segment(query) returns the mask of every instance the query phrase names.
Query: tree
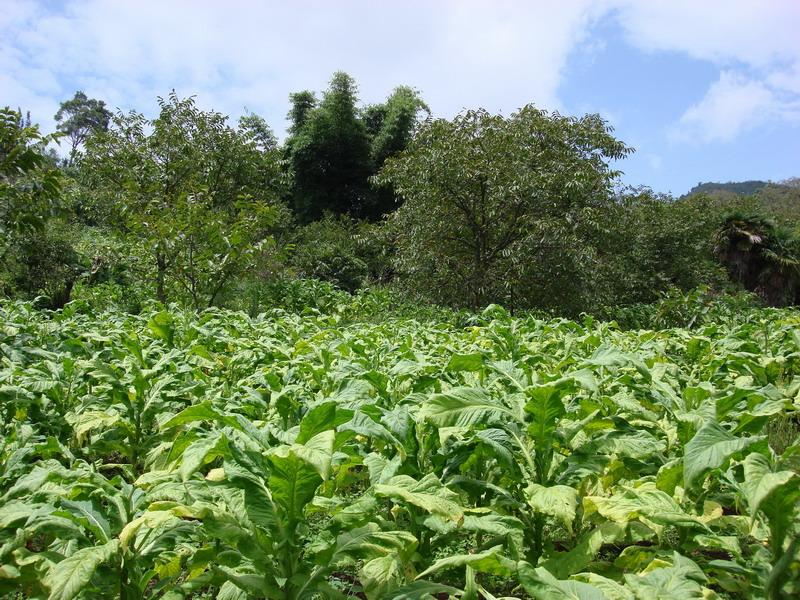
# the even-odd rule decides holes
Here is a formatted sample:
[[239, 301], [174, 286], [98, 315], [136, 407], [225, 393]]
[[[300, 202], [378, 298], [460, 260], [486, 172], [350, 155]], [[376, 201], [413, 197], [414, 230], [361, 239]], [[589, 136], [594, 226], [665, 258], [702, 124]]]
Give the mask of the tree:
[[317, 100], [315, 94], [311, 91], [306, 90], [299, 92], [290, 94], [290, 100], [292, 107], [287, 117], [291, 124], [289, 129], [290, 133], [295, 134], [299, 133], [302, 129], [307, 121], [309, 114], [317, 105]]
[[298, 218], [305, 223], [321, 218], [326, 211], [357, 216], [363, 214], [368, 190], [368, 178], [371, 172], [369, 139], [357, 108], [357, 88], [353, 78], [343, 72], [336, 72], [318, 107], [312, 109], [311, 97], [306, 94], [294, 96], [293, 120], [292, 127], [295, 132], [287, 142], [288, 154], [293, 176], [293, 205]]
[[239, 128], [241, 132], [256, 144], [257, 147], [263, 152], [268, 152], [276, 150], [278, 146], [278, 141], [273, 131], [263, 117], [254, 113], [248, 112], [239, 118]]
[[94, 193], [98, 202], [110, 204], [109, 224], [121, 232], [145, 243], [151, 256], [152, 276], [157, 298], [162, 302], [184, 297], [196, 308], [213, 305], [227, 285], [250, 266], [260, 248], [270, 242], [270, 229], [284, 218], [285, 211], [278, 201], [282, 185], [277, 150], [263, 150], [252, 136], [227, 125], [225, 116], [215, 111], [200, 111], [192, 98], [180, 99], [174, 92], [166, 99], [159, 99], [160, 114], [152, 121], [135, 112], [116, 115], [109, 130], [88, 139], [81, 169], [84, 184]]
[[64, 212], [62, 197], [63, 179], [48, 151], [47, 145], [58, 140], [59, 134], [44, 136], [39, 133], [38, 126], [31, 124], [29, 115], [24, 119], [21, 112], [5, 108], [0, 111], [0, 267], [0, 289], [5, 294], [32, 298], [46, 295], [48, 308], [60, 308], [69, 300], [73, 285], [80, 272], [79, 258], [73, 246], [71, 234], [60, 220], [54, 218]]
[[371, 155], [375, 166], [379, 169], [387, 158], [405, 149], [410, 142], [415, 129], [419, 121], [420, 113], [430, 116], [430, 110], [417, 91], [407, 86], [398, 86], [383, 104], [370, 106], [365, 112], [365, 121], [367, 121], [371, 140]]
[[[373, 173], [377, 173], [388, 157], [393, 156], [407, 147], [420, 121], [420, 114], [430, 115], [430, 109], [415, 90], [407, 86], [400, 86], [394, 90], [385, 103], [367, 107], [364, 113], [365, 125], [370, 136], [372, 168]], [[391, 212], [397, 208], [397, 197], [390, 185], [377, 185], [373, 191], [364, 215], [373, 220]]]
[[345, 73], [336, 72], [320, 103], [310, 90], [290, 95], [292, 107], [288, 115], [290, 121], [289, 136], [286, 142], [286, 157], [293, 177], [292, 202], [299, 220], [305, 223], [320, 219], [325, 213], [376, 220], [397, 207], [396, 197], [390, 185], [373, 187], [369, 179], [379, 170], [386, 158], [402, 150], [409, 142], [422, 114], [429, 113], [428, 108], [415, 90], [406, 86], [397, 87], [385, 102], [359, 109], [355, 80]]
[[0, 259], [15, 238], [36, 235], [43, 230], [48, 219], [59, 209], [62, 183], [59, 171], [55, 168], [46, 152], [46, 145], [59, 139], [57, 135], [41, 136], [37, 125], [30, 125], [30, 118], [24, 119], [21, 112], [6, 107], [0, 110]]
[[607, 221], [613, 225], [598, 252], [598, 269], [594, 276], [599, 288], [596, 295], [597, 308], [655, 302], [666, 292], [676, 288], [687, 291], [703, 286], [718, 288], [726, 284], [727, 276], [713, 256], [713, 237], [733, 203], [738, 203], [741, 199], [724, 200], [715, 195], [697, 194], [677, 200], [668, 195], [658, 194], [647, 188], [627, 188], [616, 194], [614, 205], [608, 208]]
[[776, 226], [774, 222], [759, 215], [734, 213], [727, 218], [715, 236], [714, 254], [727, 269], [732, 279], [750, 291], [757, 292], [769, 305], [780, 306], [800, 303], [800, 239], [789, 231]]
[[387, 160], [377, 179], [379, 183], [390, 183], [405, 202], [392, 219], [398, 238], [397, 270], [410, 285], [437, 301], [474, 307], [500, 301], [515, 306], [549, 308], [560, 307], [573, 312], [580, 310], [585, 296], [591, 294], [591, 275], [611, 199], [611, 189], [619, 173], [609, 167], [609, 161], [623, 158], [632, 150], [612, 136], [610, 126], [598, 115], [588, 115], [578, 119], [544, 111], [529, 105], [507, 118], [480, 110], [466, 111], [451, 121], [441, 119], [425, 122], [410, 145], [398, 155]]
[[107, 131], [112, 114], [107, 108], [104, 101], [88, 98], [84, 92], [78, 90], [72, 99], [62, 102], [54, 118], [58, 124], [57, 128], [71, 140], [71, 154], [74, 158], [79, 146], [85, 143], [90, 134]]

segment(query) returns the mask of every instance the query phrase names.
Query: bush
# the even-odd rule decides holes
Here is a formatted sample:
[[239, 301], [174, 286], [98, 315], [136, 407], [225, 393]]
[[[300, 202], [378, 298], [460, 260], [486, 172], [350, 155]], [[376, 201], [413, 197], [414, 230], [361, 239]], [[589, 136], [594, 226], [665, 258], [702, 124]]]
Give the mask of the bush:
[[246, 312], [251, 316], [274, 309], [281, 309], [289, 312], [300, 313], [307, 309], [318, 310], [322, 312], [335, 312], [336, 305], [349, 301], [349, 295], [328, 282], [310, 279], [296, 279], [284, 275], [272, 279], [252, 278], [242, 280], [235, 293], [225, 299], [225, 307]]
[[148, 299], [154, 297], [155, 291], [152, 285], [152, 269], [147, 261], [143, 250], [139, 245], [122, 240], [104, 228], [94, 227], [83, 227], [75, 244], [77, 252], [81, 255], [85, 268], [73, 291], [72, 300], [85, 303], [95, 311], [114, 307], [132, 313], [139, 313]]
[[615, 321], [623, 329], [662, 329], [678, 327], [687, 328], [699, 327], [711, 323], [732, 321], [746, 317], [752, 310], [763, 306], [755, 294], [744, 292], [717, 292], [706, 286], [701, 286], [685, 293], [676, 286], [663, 293], [658, 301], [649, 304], [641, 303], [624, 306], [609, 307], [599, 312], [602, 318]]
[[309, 224], [299, 229], [295, 238], [295, 250], [290, 259], [290, 265], [299, 277], [326, 281], [345, 291], [353, 292], [371, 282], [386, 282], [392, 277], [391, 260], [392, 244], [388, 233], [382, 226], [357, 221], [345, 216], [336, 217], [329, 215], [321, 220]]
[[85, 268], [80, 255], [75, 248], [75, 229], [61, 221], [51, 220], [46, 227], [37, 233], [17, 238], [8, 249], [3, 262], [4, 272], [0, 280], [4, 295], [29, 299], [39, 298], [39, 306], [54, 309], [63, 307], [70, 299], [74, 284]]

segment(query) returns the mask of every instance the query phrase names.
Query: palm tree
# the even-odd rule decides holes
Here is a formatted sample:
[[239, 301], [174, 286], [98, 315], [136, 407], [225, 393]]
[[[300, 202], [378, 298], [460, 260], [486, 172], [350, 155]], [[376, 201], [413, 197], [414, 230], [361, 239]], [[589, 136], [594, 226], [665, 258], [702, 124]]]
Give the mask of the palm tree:
[[747, 289], [756, 292], [770, 305], [781, 306], [798, 303], [800, 299], [800, 239], [790, 231], [777, 227], [774, 222], [759, 215], [744, 215], [737, 213], [729, 216], [715, 236], [714, 254], [726, 266], [731, 277]]

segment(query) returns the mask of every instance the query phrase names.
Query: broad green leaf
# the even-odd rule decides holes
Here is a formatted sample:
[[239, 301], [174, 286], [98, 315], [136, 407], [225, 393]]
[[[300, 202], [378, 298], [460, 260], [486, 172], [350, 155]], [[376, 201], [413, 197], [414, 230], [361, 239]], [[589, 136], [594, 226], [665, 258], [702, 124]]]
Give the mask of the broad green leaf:
[[457, 502], [457, 496], [444, 487], [435, 475], [431, 474], [418, 481], [406, 475], [394, 476], [385, 483], [374, 485], [374, 491], [377, 496], [382, 496], [401, 500], [407, 503], [418, 507], [429, 513], [437, 515], [458, 523], [462, 522], [464, 517], [463, 510]]
[[450, 359], [446, 367], [447, 371], [455, 372], [464, 371], [475, 372], [479, 371], [483, 368], [484, 360], [483, 354], [479, 353], [472, 353], [470, 354], [453, 354]]
[[799, 476], [794, 471], [773, 471], [768, 459], [759, 453], [751, 453], [744, 459], [744, 482], [742, 486], [751, 513], [754, 517], [766, 499], [773, 494], [778, 494], [789, 486], [786, 485], [792, 483], [797, 487]]
[[388, 459], [376, 453], [370, 453], [362, 459], [369, 471], [369, 475], [370, 481], [373, 485], [379, 483], [384, 483], [396, 474], [402, 463], [402, 458], [398, 455], [391, 459]]
[[560, 521], [571, 534], [572, 526], [575, 519], [578, 502], [577, 492], [574, 488], [562, 485], [557, 485], [548, 487], [533, 483], [525, 489], [528, 505], [536, 512], [553, 517]]
[[382, 531], [375, 523], [368, 523], [367, 525], [344, 532], [337, 537], [334, 552], [330, 562], [337, 565], [344, 565], [353, 564], [357, 561], [368, 561], [374, 558], [389, 556], [393, 554], [409, 557], [417, 545], [417, 540], [412, 534], [402, 531]]
[[247, 595], [246, 591], [240, 588], [230, 581], [226, 581], [220, 588], [216, 596], [216, 600], [247, 600]]
[[339, 427], [339, 431], [350, 431], [378, 440], [382, 440], [387, 442], [395, 447], [402, 460], [405, 459], [406, 451], [401, 441], [396, 438], [388, 429], [381, 424], [376, 422], [372, 418], [360, 411], [356, 411], [351, 420]]
[[581, 536], [577, 544], [570, 551], [551, 555], [540, 564], [557, 578], [564, 579], [585, 569], [595, 558], [604, 544], [613, 544], [625, 535], [626, 527], [616, 523], [604, 523]]
[[530, 384], [524, 370], [515, 366], [512, 361], [490, 361], [488, 364], [489, 369], [497, 374], [501, 378], [508, 382], [518, 391], [523, 391]]
[[98, 566], [112, 559], [118, 552], [120, 543], [116, 538], [102, 545], [80, 549], [68, 557], [54, 565], [44, 577], [43, 583], [51, 591], [47, 600], [71, 600], [80, 594], [89, 584]]
[[488, 395], [484, 390], [478, 388], [458, 387], [445, 392], [433, 395], [422, 407], [419, 414], [421, 420], [429, 421], [440, 427], [460, 427], [467, 428], [474, 425], [490, 425], [495, 423], [512, 422], [518, 421], [517, 417], [510, 409]]
[[72, 420], [73, 429], [76, 442], [79, 446], [84, 444], [89, 434], [98, 429], [104, 430], [110, 428], [120, 421], [121, 417], [116, 414], [103, 411], [87, 411], [80, 414]]
[[153, 529], [178, 518], [169, 511], [156, 510], [154, 511], [147, 511], [124, 526], [119, 535], [119, 544], [124, 551], [128, 550], [130, 545], [134, 541], [139, 530], [143, 527]]
[[322, 479], [327, 479], [329, 475], [335, 435], [334, 430], [327, 430], [315, 435], [304, 444], [285, 445], [270, 449], [267, 455], [274, 464], [276, 460], [293, 456], [304, 461], [316, 470]]
[[179, 473], [182, 481], [186, 481], [198, 470], [205, 464], [218, 457], [224, 455], [227, 444], [224, 434], [217, 430], [191, 443], [183, 452], [179, 469]]
[[708, 470], [721, 467], [733, 455], [741, 451], [754, 443], [763, 440], [762, 436], [743, 438], [735, 437], [721, 427], [717, 423], [709, 422], [700, 429], [686, 445], [684, 453], [684, 486], [691, 487], [701, 475]]
[[270, 456], [269, 460], [272, 468], [268, 481], [269, 488], [272, 498], [283, 510], [287, 520], [291, 523], [302, 521], [304, 508], [313, 499], [317, 489], [323, 480], [317, 469], [293, 452], [288, 452], [282, 455], [277, 453]]
[[523, 552], [524, 528], [523, 524], [517, 517], [501, 515], [493, 513], [486, 514], [466, 514], [460, 528], [466, 531], [476, 531], [507, 539], [506, 546], [509, 554], [514, 555]]
[[108, 541], [111, 536], [111, 526], [107, 518], [99, 511], [95, 507], [91, 501], [81, 501], [61, 500], [61, 507], [81, 518], [85, 520], [89, 529], [104, 543]]
[[405, 583], [404, 567], [400, 558], [397, 554], [389, 554], [385, 556], [375, 558], [365, 563], [360, 571], [360, 579], [364, 592], [369, 600], [379, 600], [387, 595], [391, 591]]
[[487, 573], [507, 577], [512, 575], [516, 569], [516, 563], [502, 555], [502, 547], [498, 546], [481, 553], [457, 555], [448, 556], [439, 560], [418, 575], [418, 580], [438, 571], [468, 566], [481, 573]]
[[637, 488], [624, 488], [610, 497], [588, 496], [583, 498], [584, 517], [589, 517], [592, 513], [597, 512], [609, 520], [623, 524], [644, 517], [651, 521], [666, 525], [681, 525], [707, 529], [699, 518], [686, 513], [674, 499], [665, 493], [651, 486]]
[[174, 337], [175, 331], [174, 318], [172, 314], [166, 311], [162, 311], [152, 316], [147, 325], [153, 335], [162, 340], [171, 348], [174, 344]]
[[326, 402], [311, 409], [304, 417], [300, 424], [300, 429], [295, 444], [304, 444], [318, 434], [328, 430], [334, 429], [336, 422], [336, 402]]
[[199, 421], [217, 421], [223, 419], [223, 415], [213, 407], [210, 402], [205, 402], [193, 405], [186, 408], [162, 425], [162, 429], [167, 429]]
[[643, 574], [624, 574], [626, 584], [634, 591], [637, 599], [648, 600], [660, 600], [665, 598], [698, 599], [704, 598], [702, 583], [706, 583], [707, 579], [700, 568], [691, 560], [674, 552], [671, 566], [649, 569]]
[[558, 580], [543, 567], [535, 568], [526, 562], [519, 562], [518, 567], [518, 575], [519, 581], [530, 595], [537, 600], [607, 600], [601, 589], [591, 584], [572, 580]]
[[515, 442], [508, 432], [503, 429], [497, 428], [489, 428], [476, 431], [473, 439], [492, 448], [494, 456], [503, 467], [510, 470], [514, 469], [515, 457], [514, 459], [515, 446]]
[[597, 574], [588, 572], [590, 573], [580, 573], [572, 578], [575, 581], [580, 581], [591, 585], [599, 589], [607, 600], [635, 600], [635, 596], [631, 591], [615, 581]]
[[418, 580], [394, 590], [386, 594], [382, 600], [435, 600], [441, 597], [441, 593], [451, 596], [461, 593], [461, 590], [444, 584], [420, 580]]
[[544, 384], [539, 386], [531, 387], [526, 390], [529, 400], [525, 406], [525, 410], [528, 414], [531, 422], [528, 428], [528, 433], [534, 440], [537, 447], [545, 448], [552, 446], [552, 437], [555, 432], [558, 420], [567, 412], [561, 398], [565, 392], [565, 385]]
[[745, 480], [742, 486], [751, 514], [751, 522], [755, 520], [757, 511], [763, 512], [767, 517], [770, 530], [770, 542], [773, 552], [781, 553], [785, 537], [793, 531], [792, 527], [800, 516], [800, 476], [791, 471], [773, 471], [768, 460], [760, 454], [752, 453], [744, 460], [744, 470]]
[[666, 443], [658, 439], [646, 430], [638, 430], [634, 432], [610, 432], [593, 441], [590, 445], [591, 451], [600, 454], [612, 454], [622, 457], [628, 457], [642, 460], [655, 454], [663, 453], [666, 449]]

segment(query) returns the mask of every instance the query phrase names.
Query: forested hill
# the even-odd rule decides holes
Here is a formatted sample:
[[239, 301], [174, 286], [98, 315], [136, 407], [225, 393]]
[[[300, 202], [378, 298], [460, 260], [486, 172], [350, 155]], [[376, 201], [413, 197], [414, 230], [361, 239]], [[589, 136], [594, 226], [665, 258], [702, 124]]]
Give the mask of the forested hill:
[[720, 183], [716, 182], [703, 182], [692, 188], [683, 198], [703, 193], [713, 197], [725, 198], [753, 196], [755, 203], [754, 210], [761, 212], [786, 224], [795, 224], [800, 223], [800, 178], [795, 177], [777, 183], [754, 180], [749, 181]]
[[700, 182], [689, 191], [686, 196], [702, 193], [712, 193], [722, 191], [746, 196], [754, 194], [769, 184], [769, 182], [757, 180], [750, 180], [739, 182], [728, 182], [724, 183], [718, 182]]

